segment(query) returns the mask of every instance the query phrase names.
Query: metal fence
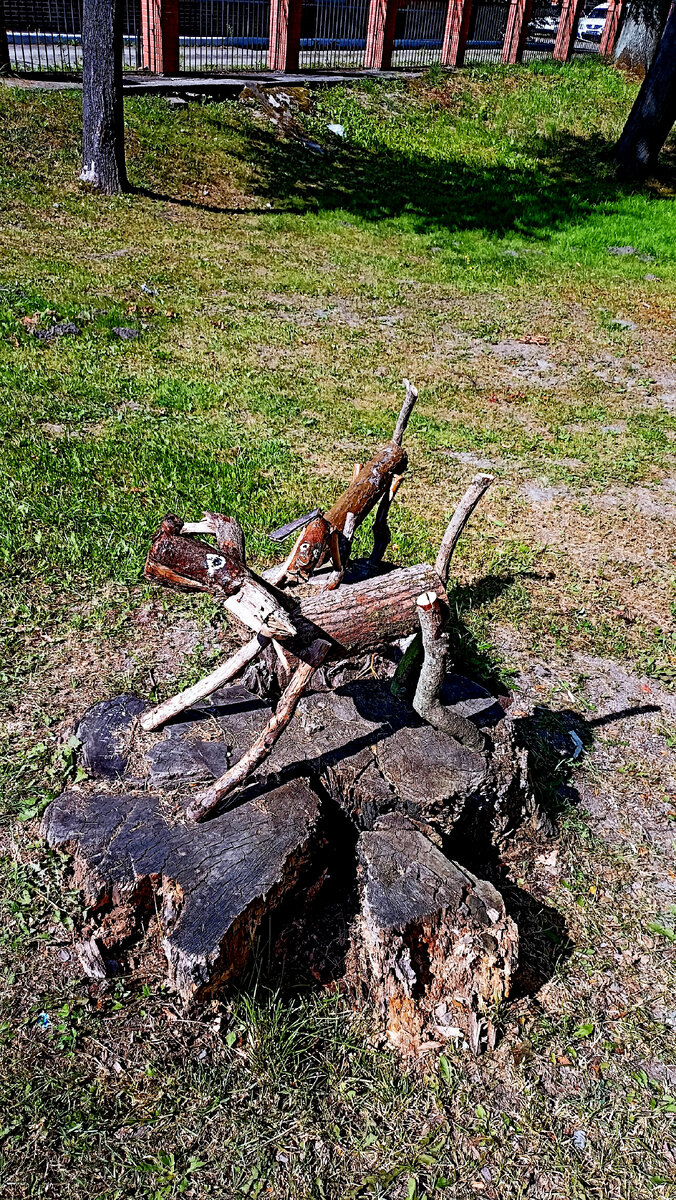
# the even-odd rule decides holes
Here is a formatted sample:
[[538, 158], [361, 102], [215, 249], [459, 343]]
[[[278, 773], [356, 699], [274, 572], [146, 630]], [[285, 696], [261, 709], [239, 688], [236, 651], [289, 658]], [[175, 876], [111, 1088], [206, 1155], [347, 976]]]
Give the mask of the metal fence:
[[181, 70], [187, 73], [208, 73], [232, 70], [257, 71], [266, 69], [269, 30], [270, 10], [269, 0], [179, 0], [179, 56]]
[[526, 38], [524, 54], [524, 61], [551, 56], [555, 45], [561, 13], [561, 6], [553, 5], [550, 0], [535, 0], [532, 10]]
[[446, 0], [400, 0], [395, 26], [392, 61], [392, 67], [424, 67], [440, 60], [447, 5]]
[[302, 69], [321, 67], [326, 69], [348, 67], [360, 69], [364, 66], [369, 6], [369, 0], [303, 0], [302, 9], [299, 64]]
[[[19, 73], [47, 72], [52, 73], [80, 71], [82, 66], [81, 27], [82, 0], [4, 0], [4, 11], [11, 67]], [[139, 69], [142, 61], [140, 41], [140, 0], [125, 0], [124, 15], [124, 39], [123, 60], [125, 69]]]
[[[268, 64], [270, 0], [178, 0], [179, 69], [186, 73], [215, 73], [264, 71]], [[3, 0], [11, 67], [20, 73], [81, 71], [81, 0]], [[364, 68], [370, 0], [302, 0], [299, 67], [303, 69]], [[396, 68], [422, 68], [440, 60], [448, 0], [398, 0], [391, 65]], [[500, 62], [511, 0], [475, 0], [471, 14], [465, 63]], [[562, 7], [548, 0], [535, 0], [526, 38], [524, 60], [552, 57]], [[144, 65], [141, 24], [141, 4], [149, 5], [152, 0], [124, 0], [124, 68], [139, 71]], [[585, 14], [593, 10], [593, 0], [588, 0], [581, 20], [574, 48], [575, 55], [599, 53], [599, 37], [585, 33]], [[146, 49], [146, 66], [154, 67]]]
[[479, 62], [500, 62], [510, 6], [509, 0], [479, 0], [473, 6], [469, 27], [465, 61], [467, 65]]

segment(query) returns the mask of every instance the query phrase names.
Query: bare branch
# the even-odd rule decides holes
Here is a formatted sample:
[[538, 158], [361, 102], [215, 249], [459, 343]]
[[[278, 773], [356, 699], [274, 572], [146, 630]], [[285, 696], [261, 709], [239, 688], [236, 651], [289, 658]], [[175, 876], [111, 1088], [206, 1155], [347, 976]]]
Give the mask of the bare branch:
[[483, 495], [493, 482], [494, 477], [487, 474], [477, 474], [457, 506], [452, 518], [448, 525], [440, 545], [435, 565], [435, 570], [445, 586], [447, 585], [450, 567], [450, 561], [460, 536], [464, 527]]
[[207, 676], [191, 687], [157, 705], [140, 716], [141, 727], [146, 731], [152, 731], [181, 712], [191, 707], [211, 694], [221, 686], [228, 682], [243, 670], [269, 642], [268, 638], [256, 636]]
[[439, 696], [446, 674], [450, 650], [448, 633], [444, 631], [448, 615], [447, 602], [432, 591], [426, 591], [417, 598], [417, 609], [421, 632], [424, 655], [413, 703], [414, 710], [432, 726], [449, 735], [468, 748], [477, 751], [483, 750], [485, 745], [483, 736], [469, 720], [447, 708], [441, 703]]
[[302, 661], [281, 697], [275, 713], [249, 749], [236, 764], [227, 771], [209, 788], [195, 796], [187, 811], [188, 818], [192, 821], [201, 821], [229, 794], [244, 783], [249, 776], [269, 755], [276, 742], [291, 720], [299, 700], [309, 683], [314, 672], [329, 652], [330, 644], [322, 639], [316, 639], [307, 650], [307, 661]]
[[393, 443], [398, 446], [402, 445], [403, 436], [413, 409], [418, 397], [418, 390], [410, 383], [408, 379], [404, 379], [403, 383], [406, 389], [406, 394], [395, 427], [392, 439]]

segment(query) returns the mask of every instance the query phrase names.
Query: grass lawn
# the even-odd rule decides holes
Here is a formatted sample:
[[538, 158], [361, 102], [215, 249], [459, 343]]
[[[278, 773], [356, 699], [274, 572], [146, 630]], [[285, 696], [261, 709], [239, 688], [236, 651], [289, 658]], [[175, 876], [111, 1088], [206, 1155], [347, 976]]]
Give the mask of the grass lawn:
[[[3, 1196], [345, 1198], [663, 1198], [675, 1195], [676, 693], [676, 147], [666, 148], [663, 176], [638, 189], [617, 180], [610, 155], [636, 86], [611, 68], [585, 63], [480, 68], [408, 81], [369, 82], [320, 92], [305, 125], [326, 153], [276, 139], [268, 123], [237, 103], [172, 105], [158, 97], [126, 102], [130, 195], [98, 199], [78, 187], [79, 95], [0, 86], [0, 688], [0, 958], [0, 1178]], [[557, 828], [525, 830], [500, 863], [503, 892], [521, 927], [522, 966], [497, 1051], [478, 1061], [449, 1050], [407, 1070], [372, 1039], [368, 1015], [352, 1016], [339, 996], [284, 978], [271, 945], [261, 944], [246, 990], [187, 1017], [151, 969], [100, 994], [82, 978], [74, 946], [84, 914], [64, 857], [44, 851], [37, 818], [75, 771], [71, 726], [90, 702], [125, 689], [158, 699], [202, 674], [236, 635], [206, 602], [155, 591], [139, 580], [149, 536], [167, 510], [196, 519], [204, 508], [232, 513], [242, 522], [254, 566], [275, 559], [265, 532], [315, 505], [326, 507], [374, 445], [390, 436], [406, 375], [421, 389], [407, 438], [411, 467], [393, 512], [391, 559], [432, 562], [447, 515], [475, 471], [489, 469], [497, 480], [459, 545], [452, 591], [463, 667], [515, 695], [512, 711], [528, 726], [536, 784]], [[35, 332], [73, 322], [77, 331], [42, 341]], [[576, 760], [569, 730], [582, 734], [586, 752]]]

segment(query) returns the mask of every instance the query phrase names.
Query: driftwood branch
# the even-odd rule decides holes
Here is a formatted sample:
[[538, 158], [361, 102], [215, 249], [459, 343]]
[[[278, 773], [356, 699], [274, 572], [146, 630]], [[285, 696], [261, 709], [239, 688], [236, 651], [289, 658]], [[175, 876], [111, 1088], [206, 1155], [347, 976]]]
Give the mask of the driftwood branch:
[[454, 738], [463, 745], [475, 751], [483, 750], [485, 745], [483, 736], [469, 720], [445, 707], [441, 702], [439, 696], [446, 675], [450, 653], [449, 636], [445, 631], [448, 615], [448, 604], [432, 591], [421, 593], [417, 600], [417, 609], [422, 637], [423, 660], [413, 701], [413, 709], [429, 724]]
[[403, 435], [407, 426], [411, 414], [418, 397], [418, 390], [410, 383], [408, 379], [402, 380], [406, 390], [405, 398], [398, 417], [392, 439], [393, 443], [398, 446], [402, 446]]
[[478, 474], [474, 478], [458, 505], [447, 528], [439, 548], [435, 565], [435, 570], [445, 586], [447, 585], [450, 567], [450, 561], [460, 536], [465, 525], [482, 497], [493, 481], [494, 477], [487, 474]]
[[187, 809], [187, 817], [193, 821], [201, 821], [228, 795], [243, 784], [248, 777], [269, 755], [278, 738], [290, 722], [300, 698], [309, 683], [314, 672], [328, 654], [331, 645], [327, 642], [317, 638], [308, 649], [305, 661], [299, 665], [281, 697], [275, 713], [261, 733], [241, 759], [222, 776], [208, 789], [197, 795]]
[[270, 639], [257, 635], [242, 647], [215, 670], [191, 687], [157, 705], [140, 716], [140, 724], [145, 731], [152, 731], [181, 712], [193, 706], [236, 677], [258, 654], [268, 643]]

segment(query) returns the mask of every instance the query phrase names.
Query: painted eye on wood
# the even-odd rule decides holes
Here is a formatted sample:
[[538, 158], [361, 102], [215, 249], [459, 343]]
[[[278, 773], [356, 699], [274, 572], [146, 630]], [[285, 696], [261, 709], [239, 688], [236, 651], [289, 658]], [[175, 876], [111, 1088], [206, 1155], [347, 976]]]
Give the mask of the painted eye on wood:
[[220, 555], [207, 554], [206, 559], [207, 571], [210, 576], [214, 574], [217, 571], [226, 566], [226, 558]]

